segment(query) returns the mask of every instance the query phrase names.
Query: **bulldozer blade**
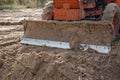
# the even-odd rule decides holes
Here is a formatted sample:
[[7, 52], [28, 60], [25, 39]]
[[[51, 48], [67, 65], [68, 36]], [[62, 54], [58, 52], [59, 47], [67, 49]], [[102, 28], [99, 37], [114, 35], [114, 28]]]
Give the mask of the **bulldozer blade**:
[[81, 46], [86, 50], [90, 48], [91, 49], [93, 49], [100, 53], [109, 53], [111, 49], [112, 33], [112, 24], [108, 22], [98, 21], [76, 21], [72, 22], [62, 21], [38, 21], [27, 20], [23, 21], [24, 27], [25, 32], [24, 33], [23, 39], [21, 41], [22, 44], [28, 44], [32, 45], [45, 46], [61, 48], [65, 49], [76, 48], [77, 48]]

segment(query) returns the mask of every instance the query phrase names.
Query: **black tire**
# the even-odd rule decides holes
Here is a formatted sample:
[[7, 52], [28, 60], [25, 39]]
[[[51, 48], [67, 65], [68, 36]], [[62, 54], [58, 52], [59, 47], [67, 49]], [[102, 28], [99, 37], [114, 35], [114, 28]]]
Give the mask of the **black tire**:
[[112, 35], [113, 33], [112, 41], [110, 42], [114, 42], [117, 38], [118, 33], [119, 35], [120, 23], [120, 9], [118, 5], [114, 3], [111, 3], [107, 5], [103, 13], [103, 15], [102, 20], [111, 22], [113, 25], [113, 32]]
[[53, 17], [52, 16], [54, 6], [53, 1], [49, 1], [45, 6], [43, 9], [42, 16], [41, 14], [42, 20], [52, 20]]

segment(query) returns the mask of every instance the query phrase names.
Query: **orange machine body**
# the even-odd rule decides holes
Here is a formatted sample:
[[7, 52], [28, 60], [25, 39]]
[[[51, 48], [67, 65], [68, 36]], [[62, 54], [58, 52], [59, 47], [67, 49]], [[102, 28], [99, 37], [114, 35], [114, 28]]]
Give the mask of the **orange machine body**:
[[[98, 4], [96, 4], [96, 0], [54, 0], [54, 5], [53, 18], [54, 20], [58, 20], [71, 21], [75, 21], [84, 19], [89, 16], [97, 16], [102, 15], [103, 10], [103, 6], [105, 5], [99, 5], [98, 7], [99, 2]], [[119, 4], [120, 4], [120, 0], [116, 0], [115, 2]], [[109, 1], [111, 0], [106, 0], [107, 3], [111, 2]]]
[[[114, 2], [120, 6], [120, 0], [114, 0]], [[110, 0], [106, 0], [107, 3], [110, 3], [112, 1]]]

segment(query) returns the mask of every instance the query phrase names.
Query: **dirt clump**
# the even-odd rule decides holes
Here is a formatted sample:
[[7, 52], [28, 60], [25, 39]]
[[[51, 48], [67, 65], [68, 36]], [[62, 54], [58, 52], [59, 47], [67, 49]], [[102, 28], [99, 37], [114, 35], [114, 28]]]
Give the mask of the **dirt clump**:
[[3, 64], [3, 62], [0, 58], [0, 68]]

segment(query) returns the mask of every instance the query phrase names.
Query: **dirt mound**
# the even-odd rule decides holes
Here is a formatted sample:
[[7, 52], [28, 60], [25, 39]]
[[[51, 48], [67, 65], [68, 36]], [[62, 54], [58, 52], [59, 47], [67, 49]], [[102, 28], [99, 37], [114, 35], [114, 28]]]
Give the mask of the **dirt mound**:
[[[23, 49], [23, 47], [18, 50], [20, 50], [19, 53], [16, 54], [16, 56], [11, 56], [15, 58], [11, 58], [9, 55], [8, 57], [6, 56], [4, 60], [8, 59], [7, 60], [7, 62], [4, 62], [0, 69], [1, 76], [0, 74], [0, 76], [1, 80], [119, 80], [120, 76], [120, 63], [119, 50], [116, 52], [112, 53], [109, 55], [107, 55], [99, 54], [93, 51], [86, 52], [80, 51], [75, 51], [49, 48], [43, 47], [25, 46]], [[10, 52], [6, 53], [9, 54], [9, 53]]]

